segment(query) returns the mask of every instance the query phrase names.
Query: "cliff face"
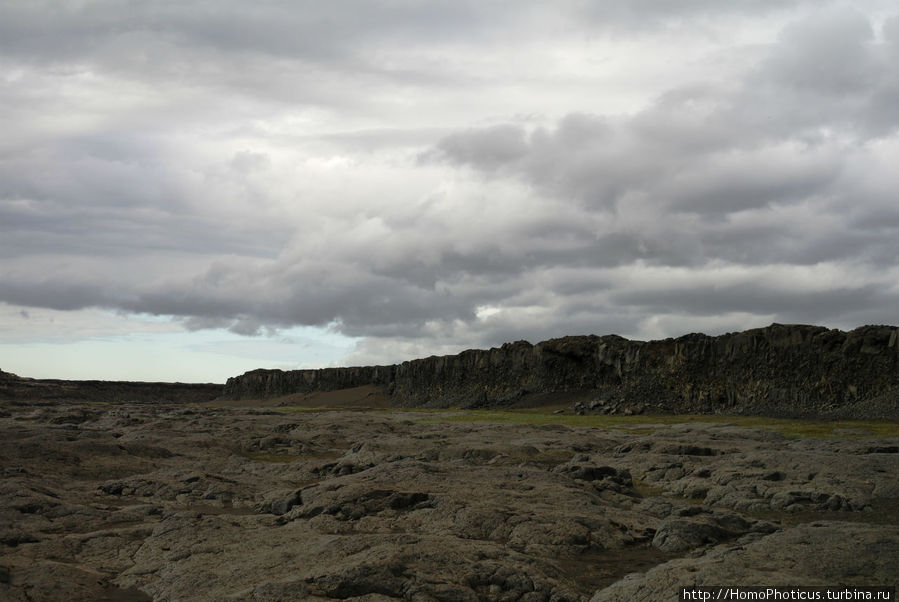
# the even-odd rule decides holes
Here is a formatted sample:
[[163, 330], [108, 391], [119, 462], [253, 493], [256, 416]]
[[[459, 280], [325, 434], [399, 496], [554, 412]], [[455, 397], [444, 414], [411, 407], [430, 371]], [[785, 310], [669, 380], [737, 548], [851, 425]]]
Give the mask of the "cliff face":
[[395, 405], [409, 407], [492, 407], [518, 404], [535, 397], [561, 394], [578, 395], [637, 411], [713, 413], [723, 412], [789, 416], [899, 417], [899, 328], [888, 326], [867, 326], [848, 332], [813, 326], [774, 324], [768, 327], [713, 337], [699, 334], [651, 342], [632, 341], [616, 336], [577, 336], [550, 340], [534, 345], [522, 341], [487, 350], [468, 350], [457, 355], [419, 359], [392, 366], [288, 371], [256, 370], [228, 380], [223, 395], [231, 399], [269, 397], [299, 392], [325, 391], [369, 384], [381, 385], [390, 394]]
[[395, 366], [371, 366], [363, 367], [329, 368], [314, 370], [296, 370], [290, 371], [259, 369], [248, 372], [240, 376], [229, 378], [225, 385], [223, 397], [227, 399], [262, 399], [297, 393], [323, 392], [344, 389], [366, 385], [390, 386], [395, 373]]

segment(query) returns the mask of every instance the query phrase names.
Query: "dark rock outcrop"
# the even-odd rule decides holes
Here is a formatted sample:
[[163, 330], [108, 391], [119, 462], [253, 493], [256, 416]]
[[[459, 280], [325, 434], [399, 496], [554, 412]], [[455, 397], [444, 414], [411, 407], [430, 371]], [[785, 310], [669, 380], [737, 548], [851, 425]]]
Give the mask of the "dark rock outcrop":
[[223, 395], [231, 399], [267, 398], [302, 392], [325, 391], [375, 384], [390, 394], [393, 405], [408, 407], [493, 407], [525, 405], [541, 400], [597, 400], [593, 407], [627, 411], [753, 414], [790, 417], [899, 417], [899, 328], [891, 326], [866, 326], [847, 332], [815, 326], [773, 324], [767, 327], [717, 336], [696, 334], [656, 341], [631, 341], [618, 336], [573, 336], [545, 341], [536, 345], [521, 341], [488, 350], [469, 350], [456, 355], [412, 360], [399, 365], [288, 371], [258, 369], [228, 380]]
[[389, 386], [392, 382], [395, 372], [395, 366], [370, 366], [363, 367], [329, 368], [314, 370], [295, 370], [289, 371], [261, 369], [254, 370], [235, 378], [229, 378], [225, 387], [224, 397], [230, 399], [262, 399], [297, 393], [324, 392], [352, 388], [367, 385]]
[[90, 380], [80, 381], [23, 378], [11, 373], [0, 371], [0, 401], [31, 404], [86, 401], [91, 402], [159, 402], [182, 403], [209, 401], [220, 396], [223, 388], [220, 384], [163, 383], [153, 382], [105, 381]]

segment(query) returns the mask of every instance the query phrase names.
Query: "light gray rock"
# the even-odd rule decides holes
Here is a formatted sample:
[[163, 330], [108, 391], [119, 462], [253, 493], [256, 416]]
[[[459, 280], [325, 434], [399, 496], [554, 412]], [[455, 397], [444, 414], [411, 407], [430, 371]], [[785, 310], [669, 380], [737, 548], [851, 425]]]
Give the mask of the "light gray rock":
[[699, 585], [768, 586], [894, 586], [899, 557], [899, 526], [874, 525], [842, 522], [813, 522], [786, 529], [742, 544], [726, 544], [716, 547], [699, 557], [673, 560], [640, 574], [631, 574], [614, 584], [595, 593], [590, 602], [621, 602], [637, 600], [677, 601], [679, 588]]
[[[897, 555], [885, 538], [895, 538], [899, 457], [896, 438], [788, 439], [769, 431], [708, 424], [634, 424], [635, 430], [443, 422], [435, 414], [333, 411], [295, 413], [261, 408], [205, 408], [144, 404], [84, 408], [51, 404], [38, 407], [16, 406], [0, 419], [0, 568], [0, 599], [227, 600], [586, 600], [597, 591], [651, 598], [691, 575], [760, 577], [746, 567], [777, 571], [775, 561], [793, 570], [787, 555], [816, 546], [814, 561], [837, 576], [878, 579]], [[781, 579], [805, 579], [802, 566]], [[852, 521], [880, 521], [873, 528]]]

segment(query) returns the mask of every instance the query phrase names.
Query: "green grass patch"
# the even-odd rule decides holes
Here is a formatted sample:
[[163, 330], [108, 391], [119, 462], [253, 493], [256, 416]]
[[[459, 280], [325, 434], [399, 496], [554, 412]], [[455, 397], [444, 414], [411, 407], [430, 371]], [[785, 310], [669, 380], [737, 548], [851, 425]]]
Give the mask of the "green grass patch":
[[[345, 406], [341, 407], [292, 405], [282, 406], [254, 406], [253, 409], [271, 411], [288, 414], [298, 414], [345, 411], [371, 412], [381, 414], [408, 414], [411, 421], [423, 424], [484, 422], [498, 424], [518, 424], [536, 426], [557, 425], [571, 427], [621, 429], [633, 434], [648, 435], [671, 425], [691, 423], [730, 425], [746, 428], [773, 430], [789, 438], [855, 438], [899, 436], [899, 420], [845, 420], [835, 421], [723, 415], [636, 415], [632, 416], [614, 415], [578, 415], [570, 413], [553, 413], [557, 410], [571, 411], [569, 403], [530, 408], [499, 410], [436, 409], [426, 408], [381, 408]], [[217, 407], [211, 404], [203, 404], [207, 407]]]
[[272, 407], [258, 408], [282, 413], [293, 414], [332, 412], [372, 412], [395, 411], [363, 406], [342, 406], [338, 407], [326, 406], [270, 406]]
[[335, 411], [335, 408], [319, 407], [293, 406], [271, 406], [273, 407], [257, 408], [283, 413], [313, 413], [329, 411]]

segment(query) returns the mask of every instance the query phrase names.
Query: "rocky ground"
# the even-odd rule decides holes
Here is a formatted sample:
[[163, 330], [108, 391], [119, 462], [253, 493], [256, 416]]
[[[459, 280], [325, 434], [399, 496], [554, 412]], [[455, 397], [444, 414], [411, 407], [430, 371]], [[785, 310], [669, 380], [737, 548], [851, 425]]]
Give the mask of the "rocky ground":
[[674, 600], [681, 585], [896, 585], [899, 548], [899, 439], [850, 430], [827, 438], [787, 438], [773, 430], [716, 423], [639, 424], [607, 429], [452, 421], [452, 413], [377, 411], [290, 411], [284, 408], [211, 407], [145, 404], [12, 406], [0, 407], [0, 599], [7, 600], [452, 600]]

